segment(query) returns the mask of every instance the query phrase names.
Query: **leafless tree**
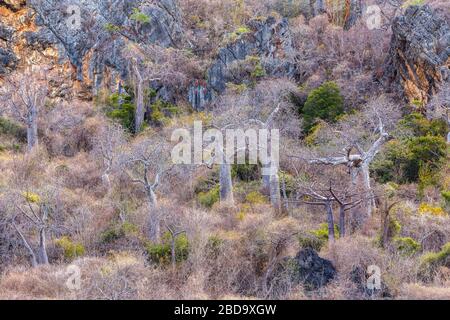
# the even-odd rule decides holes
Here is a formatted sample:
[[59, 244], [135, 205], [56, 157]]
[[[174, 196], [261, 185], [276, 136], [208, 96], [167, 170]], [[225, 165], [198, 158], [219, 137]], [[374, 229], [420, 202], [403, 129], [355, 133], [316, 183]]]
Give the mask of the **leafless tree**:
[[161, 213], [158, 209], [158, 200], [156, 192], [164, 176], [170, 169], [168, 158], [170, 156], [170, 152], [165, 141], [154, 139], [149, 139], [145, 138], [144, 141], [138, 142], [129, 155], [126, 155], [124, 160], [122, 161], [125, 171], [131, 179], [133, 183], [137, 183], [143, 187], [146, 195], [149, 215], [149, 239], [157, 244], [160, 240], [161, 218]]
[[5, 108], [8, 113], [16, 119], [26, 125], [27, 131], [27, 135], [28, 151], [31, 151], [38, 146], [38, 123], [39, 111], [43, 106], [47, 93], [48, 89], [45, 70], [38, 68], [29, 67], [25, 72], [12, 75], [6, 79], [5, 86], [0, 91], [0, 95], [1, 109]]
[[[47, 191], [42, 196], [29, 192], [24, 192], [20, 194], [11, 194], [9, 200], [12, 205], [10, 209], [9, 222], [21, 240], [23, 245], [27, 250], [30, 258], [30, 262], [33, 267], [44, 264], [49, 264], [47, 249], [48, 234], [51, 232], [57, 232], [58, 228], [56, 227], [58, 211], [57, 200], [55, 191]], [[39, 240], [34, 240], [36, 232]]]
[[389, 140], [390, 136], [386, 129], [386, 124], [390, 128], [399, 120], [399, 112], [385, 97], [381, 97], [372, 102], [360, 113], [350, 117], [336, 126], [332, 126], [322, 138], [329, 142], [324, 144], [325, 147], [332, 142], [335, 146], [340, 144], [344, 147], [340, 156], [311, 157], [308, 161], [310, 164], [338, 166], [347, 166], [352, 179], [352, 183], [355, 187], [358, 183], [358, 177], [362, 176], [362, 186], [367, 193], [367, 198], [369, 202], [367, 206], [367, 216], [371, 216], [375, 206], [370, 177], [370, 165], [381, 150], [384, 144]]
[[110, 174], [118, 167], [119, 163], [119, 158], [121, 150], [124, 146], [126, 141], [125, 136], [124, 130], [119, 125], [111, 123], [107, 123], [106, 125], [100, 128], [100, 131], [94, 140], [94, 149], [101, 158], [103, 166], [103, 171], [102, 180], [108, 189], [108, 191], [111, 187]]

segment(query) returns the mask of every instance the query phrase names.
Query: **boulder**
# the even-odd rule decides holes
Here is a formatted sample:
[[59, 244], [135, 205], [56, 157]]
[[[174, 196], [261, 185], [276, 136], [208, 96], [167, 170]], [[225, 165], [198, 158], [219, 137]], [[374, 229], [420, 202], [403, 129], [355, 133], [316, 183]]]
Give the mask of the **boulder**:
[[11, 50], [3, 48], [0, 47], [0, 75], [7, 73], [9, 69], [10, 70], [15, 68], [18, 61], [18, 60], [15, 54]]
[[315, 290], [322, 287], [327, 285], [336, 275], [336, 270], [331, 261], [322, 258], [312, 249], [304, 249], [298, 253], [295, 259], [298, 267], [298, 278], [301, 283], [303, 283], [306, 288], [310, 290]]
[[429, 5], [423, 6], [412, 6], [406, 9], [404, 15], [397, 17], [393, 22], [392, 28], [393, 32], [390, 48], [390, 52], [384, 68], [384, 83], [394, 92], [401, 92], [405, 98], [416, 105], [420, 103], [423, 107], [429, 102], [430, 98], [438, 92], [443, 85], [448, 85], [450, 78], [450, 28], [446, 20], [438, 16]]

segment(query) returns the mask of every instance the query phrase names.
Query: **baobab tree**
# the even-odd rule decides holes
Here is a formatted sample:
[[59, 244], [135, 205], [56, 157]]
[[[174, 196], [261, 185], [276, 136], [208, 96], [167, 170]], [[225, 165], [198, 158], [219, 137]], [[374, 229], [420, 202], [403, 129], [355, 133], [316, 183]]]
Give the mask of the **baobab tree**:
[[[286, 127], [279, 124], [285, 120], [280, 120], [282, 114], [292, 106], [286, 97], [295, 88], [289, 81], [275, 80], [269, 80], [261, 82], [256, 88], [238, 93], [234, 92], [231, 88], [215, 102], [213, 113], [213, 126], [225, 133], [230, 129], [234, 129], [238, 140], [238, 146], [233, 150], [226, 150], [227, 157], [233, 160], [235, 155], [241, 160], [245, 160], [248, 151], [250, 156], [259, 153], [262, 164], [264, 189], [268, 191], [272, 205], [277, 212], [281, 212], [281, 197], [279, 173], [279, 163], [277, 145], [280, 139], [279, 133], [283, 130], [273, 130]], [[232, 185], [231, 176], [231, 164], [221, 167], [221, 177], [227, 177], [222, 181], [224, 186]], [[257, 132], [256, 137], [252, 136], [250, 130]], [[247, 150], [249, 145], [253, 150]]]
[[399, 112], [395, 110], [395, 106], [388, 102], [385, 97], [381, 97], [370, 103], [363, 112], [356, 115], [350, 116], [347, 120], [340, 123], [335, 126], [331, 126], [324, 130], [325, 140], [332, 141], [333, 145], [343, 145], [343, 152], [338, 156], [312, 157], [307, 160], [309, 164], [339, 166], [346, 166], [352, 178], [351, 180], [354, 187], [358, 184], [358, 177], [362, 178], [362, 186], [367, 194], [367, 216], [371, 216], [375, 205], [371, 184], [370, 173], [370, 166], [384, 145], [390, 138], [390, 136], [386, 129], [385, 123], [391, 126], [396, 123], [399, 118]]
[[118, 168], [119, 164], [119, 160], [121, 149], [125, 146], [126, 140], [124, 131], [121, 126], [113, 123], [108, 123], [102, 126], [98, 134], [94, 140], [94, 150], [101, 158], [103, 170], [102, 180], [109, 191], [111, 187], [110, 175], [113, 171]]
[[136, 105], [135, 116], [135, 132], [139, 133], [142, 129], [145, 120], [146, 106], [149, 102], [147, 97], [145, 96], [146, 88], [158, 87], [175, 88], [174, 90], [181, 92], [183, 88], [186, 88], [189, 83], [190, 75], [194, 75], [199, 74], [199, 66], [190, 58], [183, 51], [171, 48], [164, 48], [155, 44], [151, 44], [133, 43], [130, 39], [126, 39], [128, 46], [123, 50], [123, 54], [130, 62], [130, 73], [135, 90], [135, 101]]
[[158, 200], [156, 192], [165, 174], [170, 170], [169, 161], [170, 151], [166, 142], [162, 140], [146, 138], [142, 141], [139, 141], [130, 153], [123, 158], [122, 163], [125, 171], [131, 179], [132, 182], [141, 185], [145, 191], [148, 209], [148, 223], [149, 221], [148, 231], [149, 239], [156, 244], [160, 241], [161, 232], [161, 211], [158, 210]]
[[19, 193], [14, 192], [9, 195], [8, 202], [13, 205], [9, 209], [9, 222], [12, 227], [19, 237], [29, 256], [31, 265], [35, 267], [39, 265], [44, 265], [49, 264], [49, 260], [47, 250], [48, 234], [51, 232], [58, 232], [55, 222], [58, 214], [58, 208], [55, 201], [56, 192], [51, 190], [38, 194], [27, 191]]
[[333, 208], [333, 204], [335, 199], [331, 192], [330, 193], [331, 188], [328, 190], [323, 190], [315, 189], [314, 186], [311, 186], [300, 192], [301, 198], [303, 198], [300, 203], [302, 203], [314, 206], [321, 206], [325, 208], [327, 216], [328, 232], [329, 241], [334, 242], [336, 238], [335, 232], [335, 228]]
[[25, 125], [27, 130], [27, 141], [28, 151], [30, 152], [38, 146], [38, 121], [39, 111], [44, 104], [48, 89], [47, 81], [44, 69], [39, 68], [29, 67], [22, 73], [16, 73], [5, 79], [5, 84], [0, 92], [1, 108], [8, 114]]

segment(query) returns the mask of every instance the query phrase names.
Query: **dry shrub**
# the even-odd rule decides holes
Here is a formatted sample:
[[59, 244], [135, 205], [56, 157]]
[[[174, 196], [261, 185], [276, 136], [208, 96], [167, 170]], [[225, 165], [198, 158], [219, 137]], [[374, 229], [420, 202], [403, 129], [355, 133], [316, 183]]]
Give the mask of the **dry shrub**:
[[444, 287], [431, 287], [423, 286], [414, 282], [413, 284], [406, 284], [402, 287], [401, 292], [398, 298], [400, 299], [413, 300], [450, 300], [450, 286]]
[[27, 300], [36, 299], [64, 299], [66, 289], [64, 286], [64, 273], [58, 272], [59, 271], [58, 267], [50, 266], [42, 266], [38, 268], [27, 270], [24, 268], [15, 268], [14, 270], [6, 271], [0, 281], [0, 299], [23, 299]]
[[98, 129], [105, 123], [105, 119], [100, 116], [96, 116], [94, 109], [89, 104], [77, 102], [72, 104], [64, 103], [53, 107], [45, 117], [43, 121], [42, 126], [44, 133], [43, 141], [50, 155], [54, 157], [62, 155], [68, 157], [72, 157], [82, 150], [88, 152], [92, 150], [94, 137]]

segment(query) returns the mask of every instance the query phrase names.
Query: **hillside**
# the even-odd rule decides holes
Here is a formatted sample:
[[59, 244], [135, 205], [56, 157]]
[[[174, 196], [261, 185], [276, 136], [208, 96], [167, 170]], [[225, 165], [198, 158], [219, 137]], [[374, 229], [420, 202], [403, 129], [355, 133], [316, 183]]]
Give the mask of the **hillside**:
[[295, 0], [44, 0], [0, 0], [0, 299], [137, 300], [275, 299], [282, 300], [450, 299], [450, 2], [446, 0]]

